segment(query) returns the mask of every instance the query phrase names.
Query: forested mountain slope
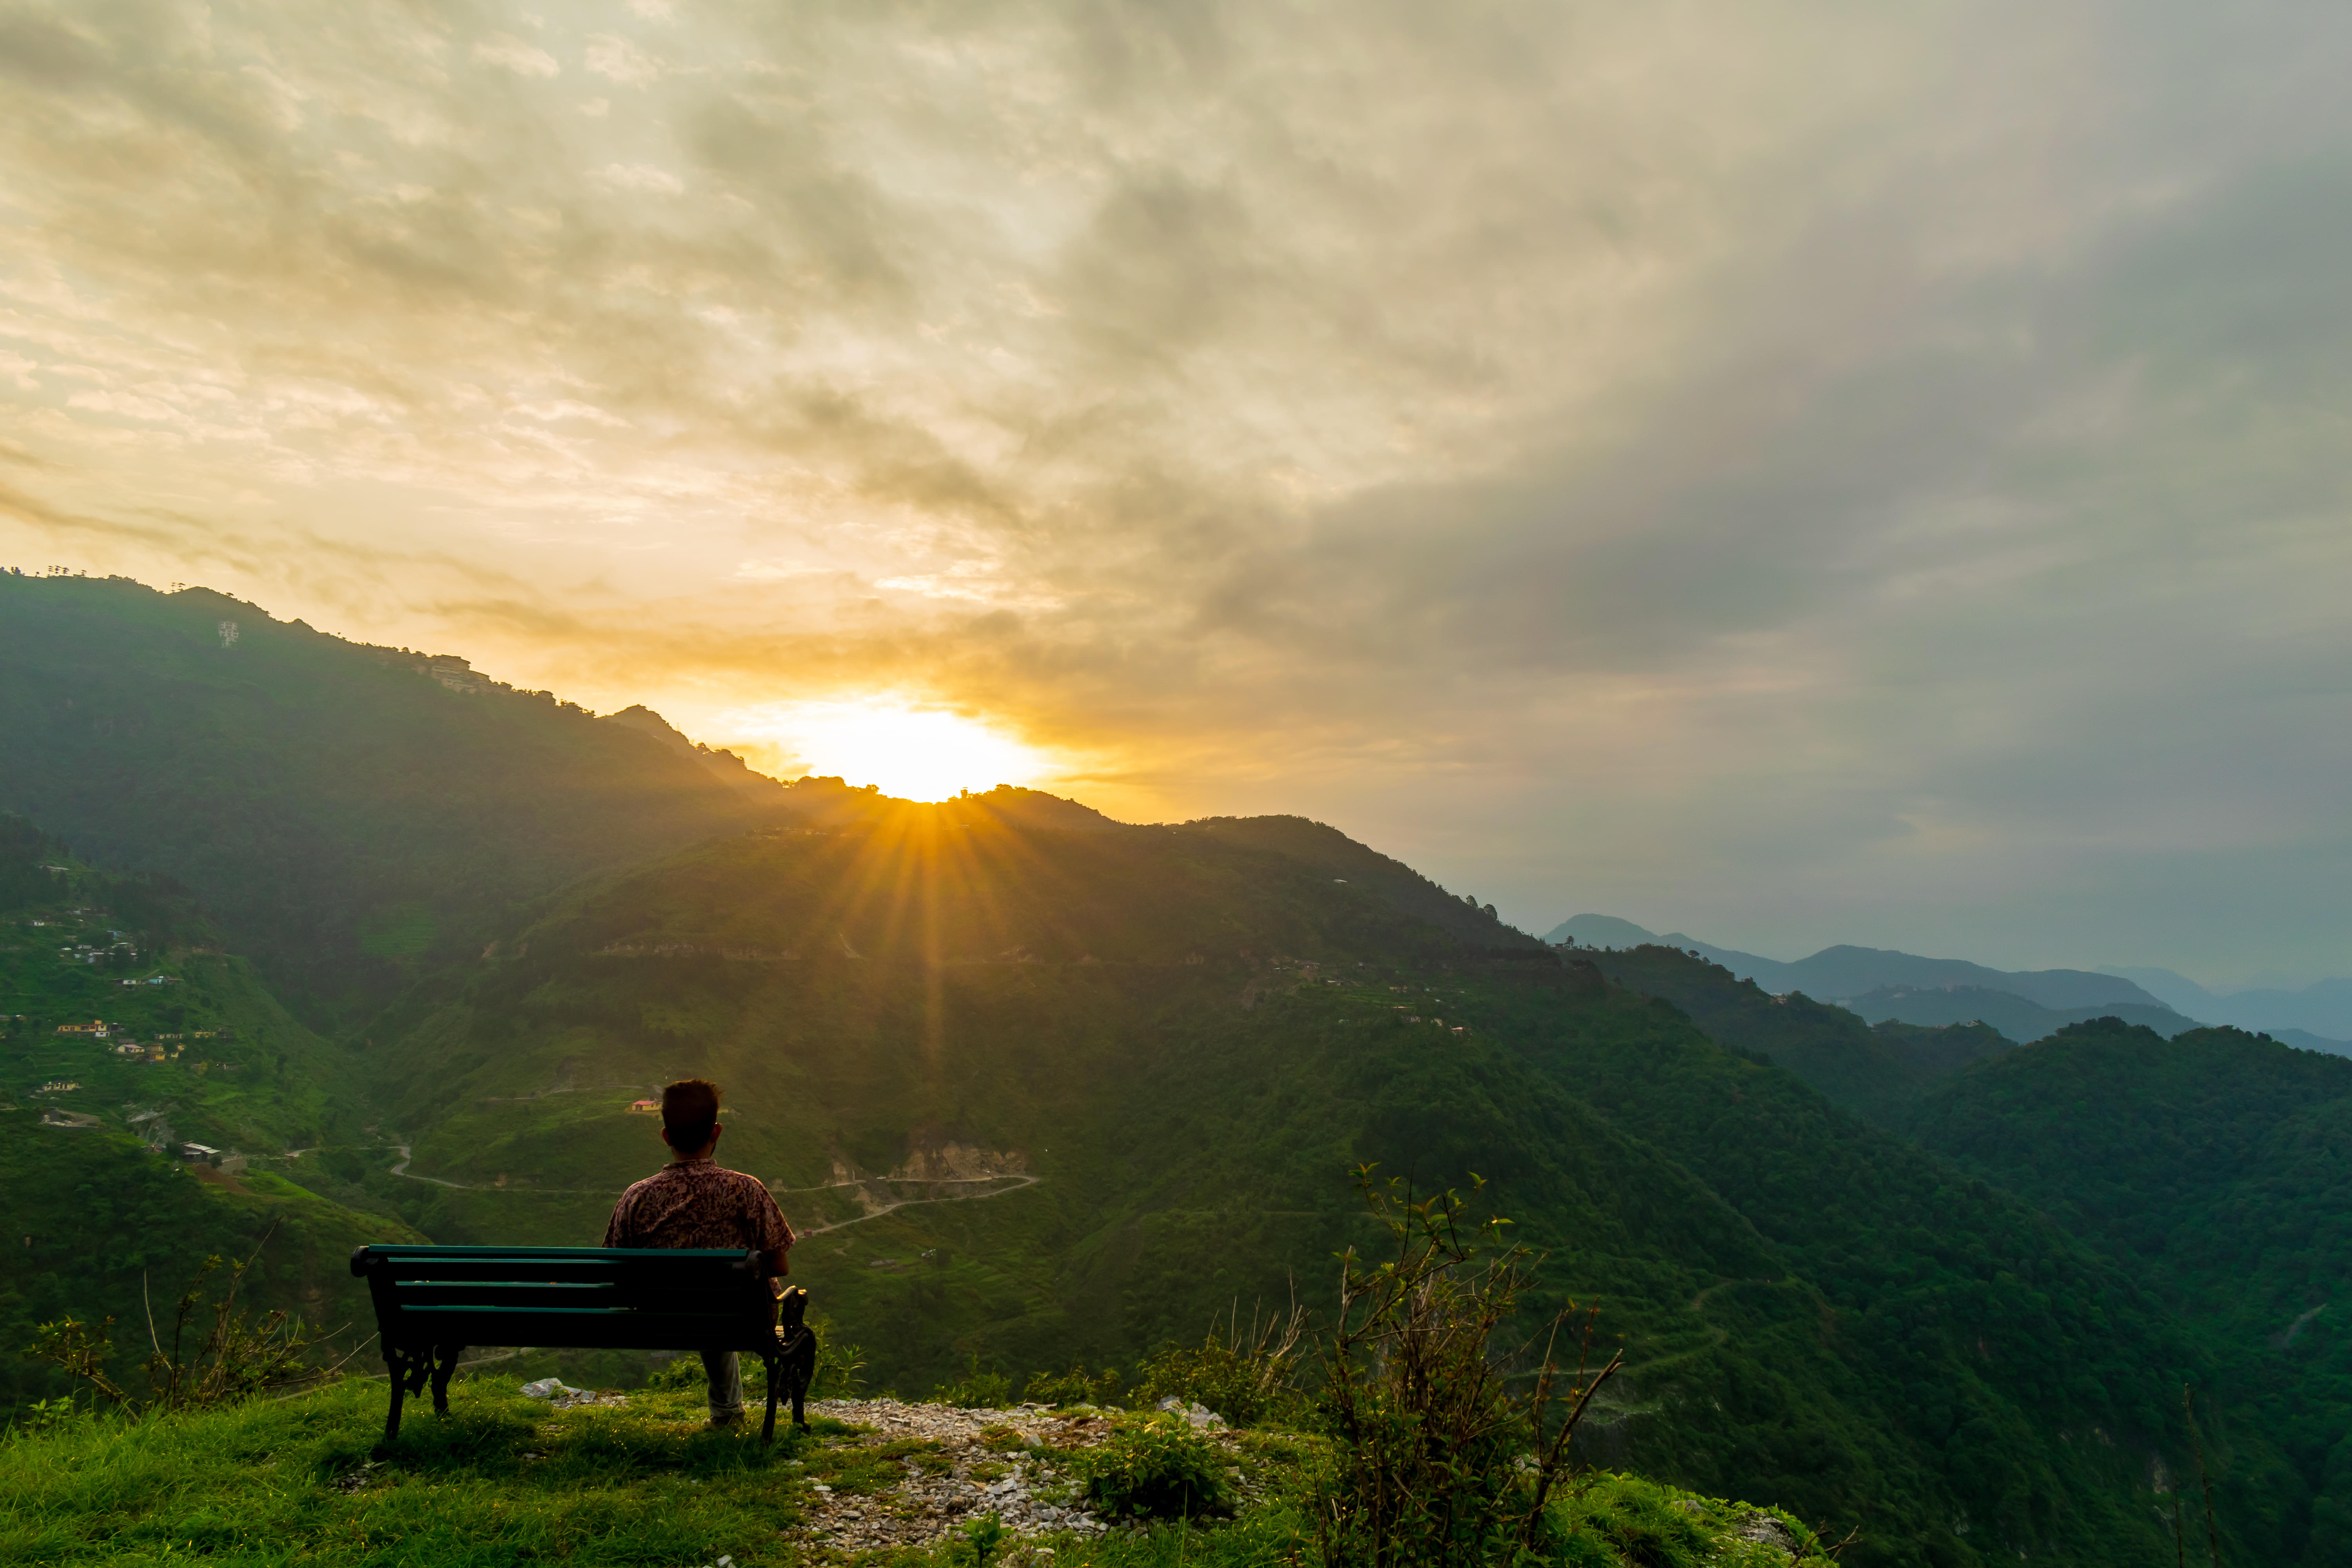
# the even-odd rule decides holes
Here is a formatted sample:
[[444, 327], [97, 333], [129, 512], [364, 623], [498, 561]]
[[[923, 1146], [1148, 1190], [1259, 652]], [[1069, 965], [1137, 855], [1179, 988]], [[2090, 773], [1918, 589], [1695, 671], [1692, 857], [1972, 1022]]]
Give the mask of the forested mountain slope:
[[1672, 1003], [1716, 1043], [1729, 1049], [1766, 1058], [1799, 1077], [1831, 1100], [1875, 1121], [1919, 1091], [1935, 1069], [1899, 1043], [1875, 1034], [1860, 1016], [1845, 1008], [1811, 999], [1801, 993], [1769, 995], [1753, 980], [1738, 978], [1719, 964], [1671, 946], [1643, 944], [1622, 951], [1578, 952], [1575, 955], [1629, 989]]
[[2013, 1047], [1989, 1026], [1862, 1025], [1855, 1014], [1796, 995], [1772, 997], [1718, 965], [1674, 948], [1647, 946], [1588, 956], [1622, 984], [1670, 1001], [1723, 1047], [1769, 1056], [1833, 1099], [2031, 1203], [2109, 1257], [2203, 1343], [2227, 1412], [2277, 1436], [2294, 1474], [2277, 1479], [2278, 1496], [2297, 1499], [2283, 1521], [2279, 1561], [2352, 1562], [2352, 1322], [2339, 1322], [2352, 1264], [2352, 1062], [2230, 1029], [2198, 1029], [2173, 1037], [2111, 1017], [2075, 1024], [2031, 1047]]
[[201, 895], [236, 950], [256, 960], [285, 996], [314, 1020], [354, 1021], [436, 960], [478, 949], [513, 906], [600, 868], [623, 866], [786, 814], [781, 785], [761, 795], [730, 783], [704, 759], [541, 694], [508, 690], [445, 662], [349, 643], [204, 589], [163, 595], [131, 580], [0, 576], [0, 809], [17, 811], [103, 864], [177, 877]]
[[[150, 1301], [168, 1333], [171, 1305], [208, 1252], [242, 1261], [275, 1226], [247, 1296], [328, 1328], [358, 1321], [365, 1310], [341, 1261], [359, 1242], [416, 1237], [389, 1209], [353, 1208], [312, 1190], [363, 1173], [361, 1149], [371, 1145], [345, 1058], [281, 1008], [244, 963], [218, 951], [218, 939], [185, 890], [162, 879], [121, 879], [96, 872], [15, 817], [0, 817], [0, 1192], [6, 1199], [6, 1269], [0, 1271], [0, 1419], [22, 1403], [67, 1392], [63, 1376], [18, 1357], [37, 1324], [67, 1316], [117, 1320], [115, 1376], [137, 1387]], [[289, 1147], [313, 1151], [291, 1178], [245, 1167], [244, 1155], [279, 1155]], [[184, 1144], [216, 1148], [226, 1164], [184, 1163]]]
[[[653, 1122], [628, 1106], [667, 1077], [707, 1072], [730, 1090], [722, 1160], [761, 1173], [805, 1235], [793, 1272], [865, 1346], [880, 1379], [914, 1393], [967, 1363], [1013, 1373], [1132, 1355], [1254, 1303], [1327, 1306], [1332, 1252], [1362, 1235], [1345, 1173], [1364, 1159], [1429, 1186], [1481, 1173], [1525, 1239], [1547, 1249], [1549, 1288], [1599, 1303], [1630, 1364], [1592, 1434], [1601, 1458], [1864, 1528], [1847, 1562], [2141, 1563], [2169, 1551], [2149, 1489], [2156, 1467], [2187, 1463], [2167, 1392], [2206, 1371], [2197, 1351], [2123, 1275], [2019, 1204], [1848, 1118], [1785, 1071], [1718, 1049], [1678, 1012], [1550, 952], [1450, 935], [1333, 864], [1368, 852], [1306, 824], [1036, 831], [940, 810], [719, 842], [558, 900], [488, 957], [420, 991], [376, 1027], [371, 1066], [416, 1159], [406, 1213], [439, 1239], [594, 1240], [617, 1188], [659, 1163]], [[2215, 1444], [2231, 1562], [2291, 1562], [2296, 1496], [2258, 1434], [2233, 1428]]]
[[1916, 1136], [1969, 1170], [2029, 1198], [2111, 1256], [2206, 1334], [2235, 1383], [2259, 1395], [2265, 1418], [2315, 1494], [2311, 1562], [2352, 1563], [2352, 1060], [2290, 1047], [2233, 1029], [2202, 1029], [2171, 1038], [2110, 1020], [2084, 1024], [1990, 1062], [1937, 1089], [1905, 1119]]

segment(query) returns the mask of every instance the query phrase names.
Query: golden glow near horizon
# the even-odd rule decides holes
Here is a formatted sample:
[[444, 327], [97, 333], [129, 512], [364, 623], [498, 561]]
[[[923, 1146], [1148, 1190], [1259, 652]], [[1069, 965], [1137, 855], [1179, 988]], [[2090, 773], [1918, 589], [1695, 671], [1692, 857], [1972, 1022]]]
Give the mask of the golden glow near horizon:
[[863, 701], [840, 700], [773, 703], [730, 711], [724, 721], [751, 747], [790, 761], [789, 773], [838, 775], [854, 787], [873, 784], [886, 795], [922, 802], [942, 801], [963, 790], [983, 792], [999, 784], [1026, 784], [1049, 772], [1047, 761], [1033, 749], [982, 721], [956, 712], [888, 698]]
[[2336, 224], [2352, 113], [2328, 69], [2352, 35], [2346, 6], [1924, 5], [1626, 6], [845, 5], [593, 0], [580, 5], [9, 3], [0, 54], [0, 564], [200, 584], [352, 638], [429, 648], [608, 712], [636, 703], [782, 777], [811, 769], [917, 795], [1023, 780], [1135, 821], [1280, 811], [1323, 819], [1538, 931], [1587, 910], [1765, 952], [1859, 941], [2019, 967], [2162, 964], [2212, 974], [2338, 974], [2352, 941], [2343, 691], [2352, 687], [2352, 506], [2341, 451], [2352, 411], [2352, 233]]

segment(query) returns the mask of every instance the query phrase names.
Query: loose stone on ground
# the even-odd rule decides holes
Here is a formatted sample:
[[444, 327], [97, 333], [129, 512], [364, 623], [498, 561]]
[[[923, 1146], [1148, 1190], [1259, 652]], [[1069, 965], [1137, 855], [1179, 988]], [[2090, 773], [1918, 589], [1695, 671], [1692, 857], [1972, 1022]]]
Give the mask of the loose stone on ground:
[[793, 1533], [816, 1544], [853, 1552], [933, 1543], [959, 1532], [971, 1521], [993, 1513], [1012, 1536], [1028, 1536], [1052, 1531], [1102, 1532], [1108, 1527], [1084, 1508], [1039, 1497], [1039, 1490], [1057, 1494], [1066, 1488], [1060, 1468], [1028, 1447], [991, 1446], [982, 1434], [1015, 1434], [1022, 1443], [1066, 1450], [1099, 1445], [1110, 1433], [1110, 1421], [1100, 1415], [1034, 1406], [969, 1410], [945, 1405], [878, 1399], [816, 1401], [809, 1411], [863, 1429], [857, 1446], [873, 1447], [911, 1441], [937, 1444], [929, 1466], [911, 1455], [899, 1462], [905, 1479], [877, 1494], [837, 1492], [823, 1482], [814, 1484], [804, 1522]]

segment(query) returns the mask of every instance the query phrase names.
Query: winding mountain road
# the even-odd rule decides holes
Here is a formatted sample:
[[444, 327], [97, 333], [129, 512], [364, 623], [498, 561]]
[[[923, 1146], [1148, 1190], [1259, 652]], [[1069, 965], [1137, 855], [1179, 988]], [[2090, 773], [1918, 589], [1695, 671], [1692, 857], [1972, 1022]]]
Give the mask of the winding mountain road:
[[[952, 1178], [923, 1182], [924, 1186], [991, 1185], [991, 1191], [957, 1193], [940, 1196], [901, 1198], [847, 1219], [809, 1227], [794, 1226], [795, 1234], [803, 1238], [847, 1227], [910, 1206], [940, 1203], [985, 1200], [1038, 1184], [1043, 1178], [1024, 1173], [1007, 1173], [979, 1178]], [[413, 1146], [406, 1144], [387, 1145], [401, 1157], [388, 1173], [393, 1175], [456, 1190], [522, 1192], [572, 1195], [618, 1195], [614, 1189], [504, 1188], [457, 1183], [411, 1173], [408, 1168], [413, 1161]], [[870, 1186], [866, 1180], [824, 1184], [808, 1188], [775, 1190], [780, 1198], [797, 1193], [817, 1193]]]

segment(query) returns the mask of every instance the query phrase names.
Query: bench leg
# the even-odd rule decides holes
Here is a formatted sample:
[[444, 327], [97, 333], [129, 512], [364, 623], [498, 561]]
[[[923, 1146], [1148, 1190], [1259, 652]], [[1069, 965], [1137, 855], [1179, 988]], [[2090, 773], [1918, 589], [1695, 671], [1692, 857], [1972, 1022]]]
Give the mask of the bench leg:
[[772, 1443], [777, 1410], [781, 1382], [785, 1373], [779, 1356], [770, 1352], [762, 1357], [766, 1371], [765, 1411], [761, 1438], [763, 1444]]
[[790, 1376], [793, 1424], [798, 1430], [808, 1431], [808, 1426], [804, 1414], [804, 1400], [813, 1382], [819, 1347], [816, 1332], [803, 1326], [798, 1343], [792, 1349]]
[[387, 1346], [383, 1352], [390, 1387], [390, 1400], [383, 1441], [389, 1445], [397, 1438], [404, 1402], [411, 1377], [411, 1352]]
[[806, 1289], [794, 1288], [787, 1289], [779, 1300], [778, 1357], [771, 1364], [772, 1400], [777, 1369], [782, 1371], [789, 1388], [794, 1426], [803, 1432], [808, 1430], [803, 1404], [815, 1373], [817, 1344], [814, 1331], [806, 1325], [805, 1317], [809, 1298]]
[[436, 1414], [446, 1415], [447, 1411], [446, 1389], [464, 1346], [458, 1345], [443, 1345], [432, 1355], [433, 1366], [431, 1379]]

